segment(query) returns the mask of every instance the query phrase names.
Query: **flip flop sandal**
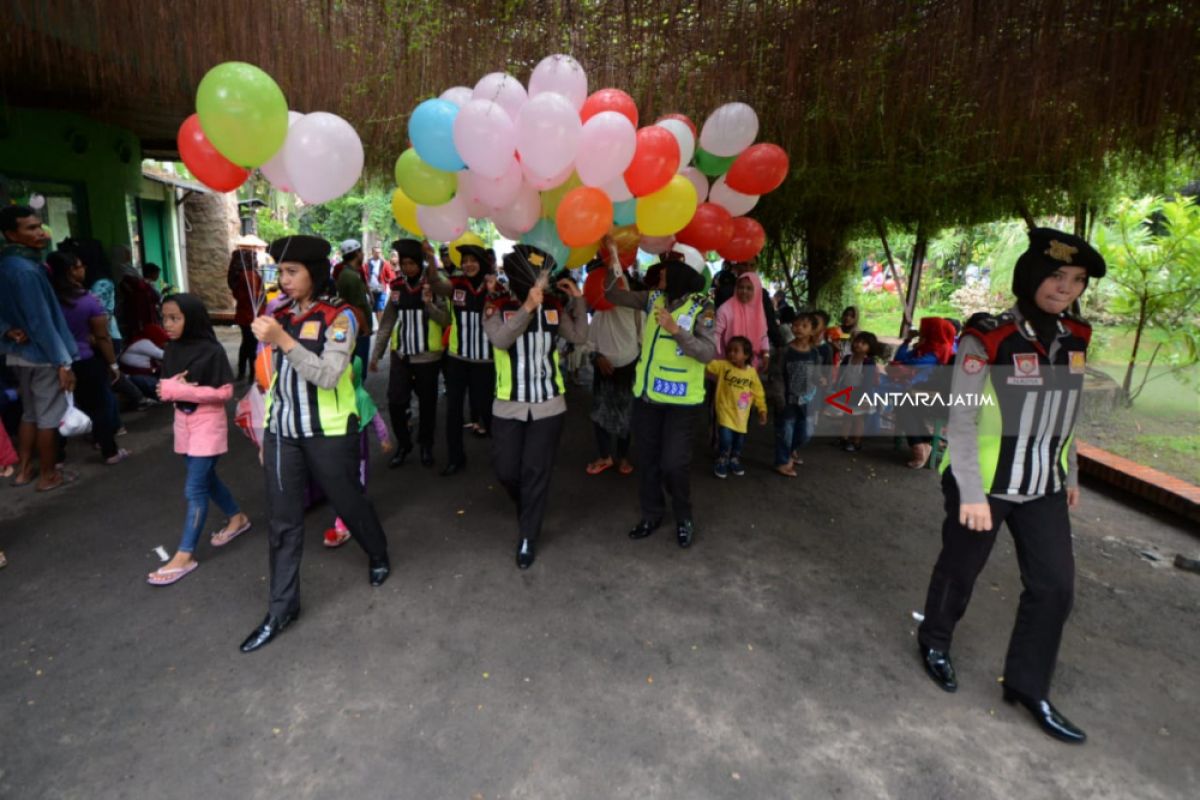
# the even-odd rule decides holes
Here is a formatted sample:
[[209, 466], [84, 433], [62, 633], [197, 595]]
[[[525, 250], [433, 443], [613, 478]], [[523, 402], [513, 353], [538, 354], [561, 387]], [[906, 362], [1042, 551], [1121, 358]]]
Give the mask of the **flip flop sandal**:
[[17, 478], [13, 478], [9, 483], [10, 487], [18, 488], [26, 486], [31, 484], [35, 482], [36, 477], [22, 481]]
[[343, 531], [339, 531], [335, 529], [331, 529], [326, 532], [323, 542], [324, 546], [328, 548], [337, 548], [343, 545], [351, 539], [351, 533], [347, 530]]
[[222, 547], [227, 545], [240, 535], [251, 529], [253, 523], [248, 521], [238, 529], [230, 533], [223, 535], [221, 531], [215, 532], [210, 536], [210, 543], [215, 547]]
[[150, 585], [159, 586], [165, 586], [173, 584], [177, 582], [196, 569], [199, 565], [197, 561], [192, 561], [186, 567], [170, 568], [161, 568], [152, 573], [148, 576], [147, 581]]
[[602, 473], [613, 467], [614, 463], [600, 464], [598, 462], [594, 462], [587, 465], [586, 469], [587, 475], [597, 475]]
[[60, 479], [58, 482], [46, 487], [37, 487], [36, 492], [47, 492], [52, 491], [73, 483], [78, 480], [79, 474], [64, 469], [60, 471]]

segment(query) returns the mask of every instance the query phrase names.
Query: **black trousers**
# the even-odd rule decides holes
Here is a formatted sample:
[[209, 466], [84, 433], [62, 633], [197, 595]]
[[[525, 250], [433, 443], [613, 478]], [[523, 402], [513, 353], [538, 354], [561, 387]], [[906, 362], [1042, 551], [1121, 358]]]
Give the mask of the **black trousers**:
[[116, 402], [111, 389], [111, 372], [103, 358], [97, 353], [91, 357], [74, 363], [73, 368], [77, 378], [74, 393], [76, 405], [92, 419], [92, 435], [95, 441], [100, 447], [101, 455], [107, 459], [117, 454], [118, 448], [115, 439], [117, 425]]
[[424, 448], [433, 448], [438, 390], [438, 380], [441, 368], [441, 361], [414, 364], [407, 358], [392, 352], [387, 396], [390, 415], [398, 446], [402, 450], [411, 448], [412, 440], [409, 422], [411, 415], [411, 399], [415, 392], [419, 405], [418, 444]]
[[464, 435], [463, 431], [464, 417], [464, 400], [469, 397], [472, 420], [478, 422], [487, 430], [491, 430], [491, 410], [495, 392], [495, 367], [493, 362], [473, 362], [448, 356], [444, 359], [446, 390], [446, 433], [449, 463], [465, 464]]
[[253, 378], [255, 361], [257, 350], [257, 341], [249, 324], [238, 325], [241, 333], [241, 340], [238, 351], [237, 362], [237, 379], [243, 379], [248, 376]]
[[659, 520], [665, 515], [664, 489], [670, 494], [674, 516], [677, 522], [692, 519], [689, 470], [698, 415], [703, 413], [703, 406], [674, 406], [650, 403], [638, 397], [634, 402], [632, 433], [638, 444], [635, 456], [637, 469], [640, 474], [639, 493], [642, 517], [647, 520]]
[[976, 580], [990, 554], [1000, 525], [1006, 521], [1014, 541], [1023, 588], [1005, 662], [1004, 677], [1006, 687], [1035, 699], [1047, 698], [1065, 623], [1073, 604], [1074, 560], [1065, 490], [1023, 503], [1013, 503], [989, 497], [993, 526], [988, 532], [970, 530], [958, 523], [959, 493], [950, 469], [943, 476], [946, 518], [942, 530], [943, 545], [932, 574], [925, 605], [925, 618], [917, 632], [921, 646], [948, 651], [955, 625], [964, 614]]
[[566, 414], [557, 415], [535, 421], [494, 418], [492, 424], [493, 449], [492, 454], [493, 466], [498, 479], [516, 505], [519, 531], [522, 538], [536, 539], [540, 534], [548, 498], [554, 460], [563, 429]]
[[387, 556], [387, 539], [375, 510], [359, 480], [360, 436], [353, 435], [301, 438], [282, 438], [267, 432], [264, 444], [264, 458], [269, 525], [270, 590], [269, 613], [277, 617], [297, 610], [300, 605], [299, 579], [304, 533], [305, 493], [310, 477], [321, 487], [338, 516], [342, 518], [354, 538], [371, 559], [381, 559]]

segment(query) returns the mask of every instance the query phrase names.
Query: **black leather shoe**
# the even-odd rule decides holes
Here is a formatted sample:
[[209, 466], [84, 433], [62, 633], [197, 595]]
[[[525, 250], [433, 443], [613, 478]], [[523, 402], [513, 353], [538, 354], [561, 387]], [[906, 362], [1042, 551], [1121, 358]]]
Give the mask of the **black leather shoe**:
[[516, 555], [516, 562], [519, 569], [524, 570], [529, 568], [534, 562], [536, 555], [534, 543], [532, 539], [522, 538], [519, 543]]
[[1034, 700], [1006, 687], [1003, 693], [1003, 698], [1007, 703], [1023, 705], [1030, 712], [1041, 729], [1050, 736], [1064, 742], [1072, 744], [1083, 744], [1086, 740], [1086, 733], [1072, 723], [1047, 700]]
[[926, 672], [937, 686], [947, 692], [954, 693], [958, 688], [955, 671], [949, 653], [919, 646], [919, 650]]
[[411, 444], [398, 448], [396, 452], [389, 461], [388, 468], [396, 468], [403, 465], [407, 457], [413, 449]]
[[642, 519], [628, 534], [630, 539], [642, 539], [647, 537], [653, 533], [661, 524], [661, 519], [651, 520]]
[[268, 614], [263, 621], [243, 642], [240, 646], [241, 652], [246, 653], [254, 652], [267, 644], [277, 637], [289, 624], [298, 619], [300, 613], [298, 608], [297, 610], [280, 618], [274, 617]]
[[465, 469], [465, 462], [451, 462], [444, 467], [440, 472], [441, 476], [446, 477], [455, 475]]
[[422, 446], [420, 450], [420, 462], [423, 467], [431, 467], [434, 463], [433, 453], [431, 448]]
[[386, 557], [379, 560], [371, 559], [369, 563], [369, 577], [370, 585], [374, 587], [380, 586], [386, 581], [390, 574], [390, 565], [389, 561]]
[[677, 526], [677, 542], [681, 548], [685, 548], [690, 547], [693, 542], [695, 531], [693, 521], [689, 519], [678, 523]]

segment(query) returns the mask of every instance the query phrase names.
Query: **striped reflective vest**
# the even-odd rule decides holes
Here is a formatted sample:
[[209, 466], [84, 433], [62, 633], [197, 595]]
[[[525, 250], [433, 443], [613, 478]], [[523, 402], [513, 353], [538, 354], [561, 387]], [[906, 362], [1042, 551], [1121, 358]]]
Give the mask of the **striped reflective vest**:
[[[508, 350], [494, 349], [496, 372], [496, 399], [526, 403], [542, 403], [565, 393], [556, 342], [561, 316], [565, 311], [557, 301], [549, 297], [531, 316], [527, 327]], [[522, 304], [511, 298], [498, 304], [495, 310], [507, 321], [520, 310]]]
[[390, 299], [397, 307], [397, 322], [391, 333], [391, 349], [401, 356], [408, 356], [431, 352], [440, 352], [444, 350], [443, 339], [443, 328], [430, 317], [422, 296], [423, 287], [419, 284], [414, 289], [404, 278], [391, 283]]
[[[276, 347], [274, 376], [265, 401], [266, 428], [285, 438], [304, 438], [341, 435], [358, 432], [356, 395], [351, 364], [347, 365], [334, 389], [323, 389], [303, 379], [280, 350]], [[291, 305], [276, 312], [276, 318], [298, 345], [318, 355], [323, 352], [329, 327], [339, 315], [346, 314], [354, 321], [346, 335], [352, 339], [356, 332], [357, 322], [351, 306], [318, 302], [302, 315], [294, 314]]]
[[[981, 405], [978, 421], [978, 458], [984, 493], [1035, 496], [1060, 492], [1065, 485], [1068, 453], [1082, 397], [1087, 348], [1092, 330], [1086, 322], [1072, 318], [1062, 318], [1053, 360], [1039, 342], [1021, 334], [1016, 318], [1007, 313], [998, 316], [976, 315], [964, 329], [963, 334], [977, 337], [984, 345], [988, 355], [989, 369], [983, 392], [988, 401]], [[943, 471], [951, 465], [951, 455], [948, 450], [938, 468]]]
[[464, 359], [483, 361], [492, 359], [492, 347], [483, 329], [484, 310], [487, 300], [487, 291], [482, 282], [476, 290], [465, 277], [457, 276], [450, 280], [452, 288], [451, 297], [451, 327], [449, 341], [449, 354]]
[[[642, 348], [634, 385], [634, 396], [663, 404], [693, 406], [704, 402], [704, 386], [705, 364], [684, 354], [675, 341], [657, 322], [657, 310], [665, 306], [666, 298], [661, 292], [653, 292], [649, 300], [643, 334]], [[700, 293], [685, 300], [671, 315], [679, 326], [689, 332], [694, 331], [708, 299]]]

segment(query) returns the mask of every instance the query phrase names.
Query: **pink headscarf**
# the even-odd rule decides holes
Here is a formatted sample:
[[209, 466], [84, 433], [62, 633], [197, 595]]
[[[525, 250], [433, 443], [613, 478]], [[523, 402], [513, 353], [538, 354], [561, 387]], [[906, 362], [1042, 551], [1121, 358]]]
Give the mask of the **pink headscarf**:
[[746, 337], [751, 342], [755, 354], [754, 363], [758, 363], [758, 352], [764, 347], [763, 343], [767, 336], [767, 322], [763, 304], [763, 288], [761, 280], [756, 272], [751, 271], [738, 276], [737, 280], [749, 279], [754, 287], [753, 296], [749, 303], [743, 303], [735, 296], [721, 305], [718, 311], [718, 325], [722, 331], [719, 343], [720, 354], [724, 356], [725, 348], [731, 338], [738, 336]]

